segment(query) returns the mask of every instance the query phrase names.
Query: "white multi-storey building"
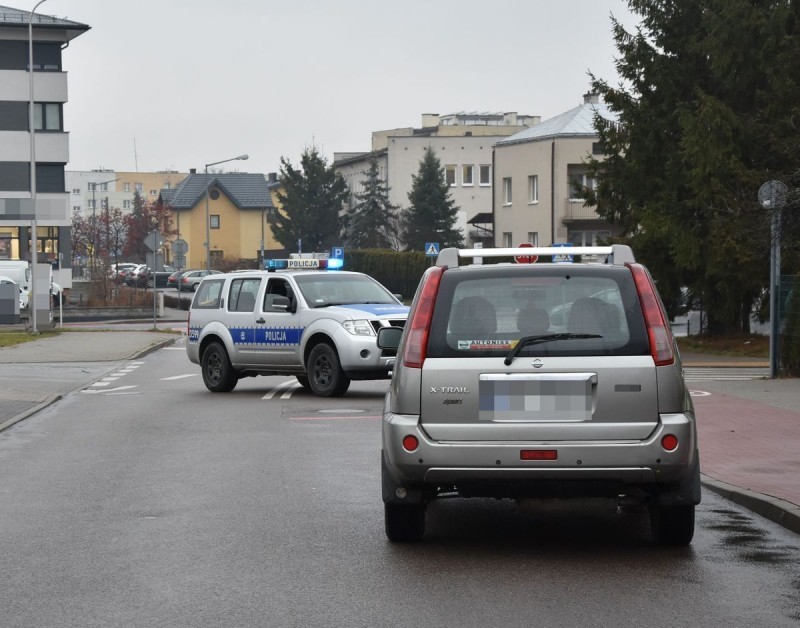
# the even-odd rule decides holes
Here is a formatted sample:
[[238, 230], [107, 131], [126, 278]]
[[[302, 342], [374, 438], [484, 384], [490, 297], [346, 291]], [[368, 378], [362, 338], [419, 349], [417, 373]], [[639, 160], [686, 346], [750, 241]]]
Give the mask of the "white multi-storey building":
[[381, 176], [390, 188], [389, 201], [404, 210], [409, 206], [408, 193], [411, 189], [413, 176], [417, 174], [427, 148], [431, 148], [443, 166], [455, 205], [459, 208], [455, 229], [461, 229], [466, 245], [482, 242], [491, 243], [491, 225], [485, 225], [486, 216], [491, 220], [493, 177], [492, 147], [497, 141], [533, 126], [541, 120], [538, 116], [520, 115], [516, 113], [493, 113], [462, 112], [442, 116], [435, 114], [422, 114], [422, 128], [401, 128], [372, 132], [372, 151], [368, 153], [334, 153], [334, 168], [345, 178], [351, 193], [350, 205], [355, 202], [354, 195], [362, 191], [362, 183], [371, 158], [377, 159]]
[[[68, 94], [67, 73], [63, 70], [62, 53], [66, 44], [90, 28], [85, 24], [37, 14], [32, 18], [35, 181], [35, 195], [31, 187], [31, 170], [32, 158], [29, 116], [29, 105], [31, 98], [29, 66], [29, 25], [31, 13], [0, 5], [0, 259], [31, 259], [31, 229], [35, 219], [37, 223], [36, 244], [38, 262], [52, 262], [55, 273], [54, 279], [64, 288], [71, 288], [70, 247], [70, 196], [65, 187], [64, 168], [69, 159], [69, 137], [63, 123], [63, 113]], [[58, 271], [58, 253], [62, 253], [62, 271]]]

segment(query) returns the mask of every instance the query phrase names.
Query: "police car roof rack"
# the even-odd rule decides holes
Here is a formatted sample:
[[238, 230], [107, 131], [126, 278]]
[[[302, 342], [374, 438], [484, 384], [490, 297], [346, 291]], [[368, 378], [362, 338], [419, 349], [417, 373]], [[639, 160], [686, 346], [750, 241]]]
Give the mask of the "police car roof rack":
[[462, 249], [450, 248], [442, 249], [437, 258], [436, 265], [442, 267], [458, 267], [460, 258], [505, 257], [526, 257], [530, 256], [564, 258], [570, 261], [576, 256], [596, 258], [606, 258], [602, 260], [594, 260], [613, 265], [622, 265], [636, 262], [631, 248], [627, 245], [614, 244], [609, 246], [575, 247], [525, 247], [503, 248]]

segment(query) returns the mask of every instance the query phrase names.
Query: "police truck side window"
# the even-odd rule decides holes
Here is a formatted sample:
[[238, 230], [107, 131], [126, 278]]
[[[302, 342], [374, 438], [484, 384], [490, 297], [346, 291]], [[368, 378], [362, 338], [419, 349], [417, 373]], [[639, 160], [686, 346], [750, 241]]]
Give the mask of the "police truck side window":
[[220, 307], [220, 298], [222, 291], [224, 280], [208, 280], [201, 283], [194, 299], [193, 308], [206, 309], [215, 309]]
[[262, 279], [255, 278], [253, 279], [237, 279], [231, 282], [229, 297], [229, 310], [240, 312], [251, 312], [255, 311], [256, 297]]

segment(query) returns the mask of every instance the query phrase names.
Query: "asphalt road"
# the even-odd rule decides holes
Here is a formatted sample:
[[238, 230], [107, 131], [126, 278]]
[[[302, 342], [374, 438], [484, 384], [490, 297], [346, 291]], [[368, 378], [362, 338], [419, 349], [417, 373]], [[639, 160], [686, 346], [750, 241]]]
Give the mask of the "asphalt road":
[[232, 394], [209, 394], [180, 347], [172, 347], [128, 364], [93, 386], [69, 396], [0, 435], [0, 623], [4, 626], [563, 626], [593, 625], [668, 626], [797, 626], [800, 622], [800, 537], [706, 491], [699, 510], [696, 538], [690, 549], [666, 550], [651, 545], [646, 515], [576, 511], [562, 506], [545, 513], [520, 510], [511, 501], [455, 500], [434, 504], [429, 510], [429, 533], [420, 545], [393, 545], [384, 539], [379, 475], [380, 413], [386, 382], [354, 382], [347, 397], [323, 401], [291, 386], [291, 378], [244, 379]]

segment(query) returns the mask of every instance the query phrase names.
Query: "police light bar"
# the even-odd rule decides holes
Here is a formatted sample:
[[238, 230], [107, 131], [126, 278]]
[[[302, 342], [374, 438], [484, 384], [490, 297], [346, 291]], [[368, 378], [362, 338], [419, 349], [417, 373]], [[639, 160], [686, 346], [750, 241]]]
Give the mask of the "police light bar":
[[301, 258], [299, 259], [273, 259], [265, 260], [265, 267], [268, 271], [283, 270], [299, 270], [322, 269], [335, 270], [343, 267], [343, 260], [339, 259], [309, 259]]

